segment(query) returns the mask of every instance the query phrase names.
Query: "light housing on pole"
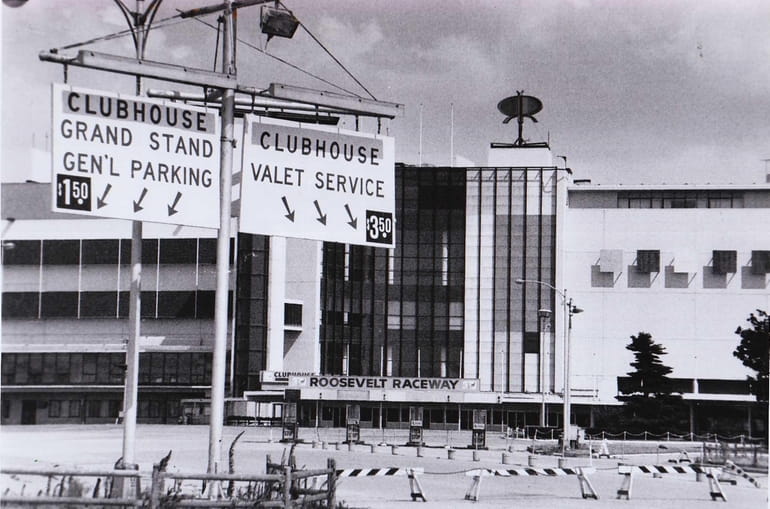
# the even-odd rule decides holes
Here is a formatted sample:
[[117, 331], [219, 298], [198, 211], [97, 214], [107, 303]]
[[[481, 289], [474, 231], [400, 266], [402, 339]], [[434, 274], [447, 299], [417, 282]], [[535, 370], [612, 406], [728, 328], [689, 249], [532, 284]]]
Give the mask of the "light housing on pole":
[[268, 36], [268, 41], [275, 36], [287, 38], [292, 38], [296, 31], [299, 25], [299, 20], [288, 10], [283, 8], [264, 5], [261, 8], [261, 15], [260, 19], [261, 31]]

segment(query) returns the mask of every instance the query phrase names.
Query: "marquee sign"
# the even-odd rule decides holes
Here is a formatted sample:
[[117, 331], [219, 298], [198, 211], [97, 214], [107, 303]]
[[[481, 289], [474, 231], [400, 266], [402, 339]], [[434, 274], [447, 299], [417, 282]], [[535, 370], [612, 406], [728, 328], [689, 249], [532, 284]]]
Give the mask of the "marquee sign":
[[297, 389], [328, 388], [351, 389], [415, 390], [426, 391], [434, 390], [472, 392], [479, 391], [479, 379], [441, 378], [405, 377], [381, 377], [312, 375], [314, 376], [289, 376], [289, 387]]

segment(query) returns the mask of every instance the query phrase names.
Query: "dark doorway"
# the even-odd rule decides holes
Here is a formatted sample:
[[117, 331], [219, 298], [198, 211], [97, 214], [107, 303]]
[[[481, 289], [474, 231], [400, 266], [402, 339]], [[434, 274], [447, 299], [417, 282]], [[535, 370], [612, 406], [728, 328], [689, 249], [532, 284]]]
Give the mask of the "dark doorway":
[[36, 420], [37, 402], [34, 400], [22, 400], [21, 419], [21, 424], [36, 424]]

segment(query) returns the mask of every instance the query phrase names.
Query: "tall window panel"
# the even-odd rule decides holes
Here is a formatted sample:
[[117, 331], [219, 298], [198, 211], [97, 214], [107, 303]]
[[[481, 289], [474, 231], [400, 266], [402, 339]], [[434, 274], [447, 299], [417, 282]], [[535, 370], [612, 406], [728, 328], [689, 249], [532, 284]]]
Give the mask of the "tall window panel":
[[[400, 165], [396, 167], [396, 247], [391, 250], [326, 243], [323, 248], [321, 345], [323, 373], [377, 376], [381, 374], [394, 376], [459, 376], [462, 344], [462, 311], [455, 308], [462, 301], [464, 278], [465, 181], [463, 172], [446, 168], [413, 168]], [[456, 304], [450, 317], [449, 310], [451, 300]]]

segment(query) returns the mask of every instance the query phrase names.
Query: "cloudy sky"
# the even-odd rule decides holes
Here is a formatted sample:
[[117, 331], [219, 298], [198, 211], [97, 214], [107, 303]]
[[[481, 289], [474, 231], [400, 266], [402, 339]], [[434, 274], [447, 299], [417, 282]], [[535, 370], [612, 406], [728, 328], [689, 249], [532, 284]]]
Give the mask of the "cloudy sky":
[[[420, 158], [420, 114], [422, 110], [422, 163], [449, 165], [452, 140], [457, 164], [485, 165], [489, 142], [515, 140], [515, 122], [504, 126], [496, 104], [521, 89], [545, 103], [537, 124], [525, 124], [525, 137], [533, 141], [550, 140], [554, 155], [565, 155], [577, 178], [589, 178], [598, 183], [763, 182], [770, 148], [770, 3], [766, 0], [525, 1], [507, 0], [284, 0], [306, 27], [380, 100], [405, 104], [406, 115], [384, 124], [396, 141], [396, 161], [416, 164]], [[38, 169], [46, 164], [50, 138], [50, 83], [63, 81], [62, 67], [38, 61], [37, 53], [127, 28], [126, 22], [112, 0], [30, 0], [21, 8], [2, 7], [2, 176], [5, 181], [45, 178]], [[216, 31], [193, 19], [154, 30], [150, 35], [145, 58], [213, 69]], [[366, 95], [301, 28], [293, 40], [272, 39], [266, 51], [351, 92]], [[263, 88], [273, 81], [338, 92], [333, 87], [242, 44], [238, 48], [239, 83]], [[74, 68], [69, 71], [70, 85], [132, 93], [132, 78]], [[240, 11], [238, 36], [251, 46], [266, 48], [257, 23], [258, 6]], [[86, 48], [132, 57], [134, 49], [130, 37], [87, 45]], [[216, 2], [164, 0], [155, 21], [175, 15], [177, 10]], [[149, 81], [148, 88], [180, 89], [170, 84]], [[214, 15], [203, 19], [215, 24]]]

